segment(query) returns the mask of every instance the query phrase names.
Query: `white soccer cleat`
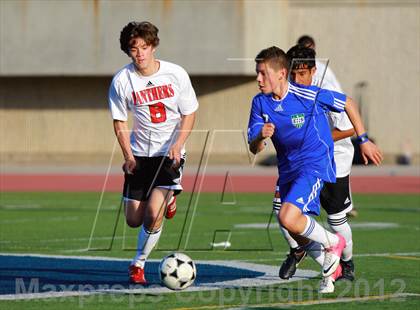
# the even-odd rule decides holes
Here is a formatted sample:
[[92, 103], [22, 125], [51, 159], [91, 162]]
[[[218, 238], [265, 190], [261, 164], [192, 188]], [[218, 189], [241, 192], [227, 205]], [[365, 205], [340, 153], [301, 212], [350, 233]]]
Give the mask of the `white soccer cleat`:
[[335, 288], [334, 286], [334, 282], [331, 277], [331, 276], [321, 279], [323, 280], [320, 283], [319, 289], [319, 293], [323, 294], [332, 293], [333, 293]]
[[324, 277], [320, 283], [319, 292], [320, 293], [322, 294], [333, 293], [335, 289], [335, 285], [334, 284], [337, 279], [342, 276], [342, 268], [340, 264], [336, 269], [336, 270], [331, 276], [325, 277]]

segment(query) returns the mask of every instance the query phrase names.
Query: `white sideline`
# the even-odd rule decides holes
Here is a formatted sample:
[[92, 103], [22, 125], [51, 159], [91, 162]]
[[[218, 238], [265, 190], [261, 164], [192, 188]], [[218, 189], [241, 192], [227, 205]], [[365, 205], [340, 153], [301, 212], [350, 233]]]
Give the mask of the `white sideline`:
[[[127, 258], [110, 257], [98, 256], [83, 256], [55, 255], [32, 253], [16, 253], [0, 252], [0, 256], [15, 256], [20, 257], [24, 256], [35, 257], [56, 258], [79, 259], [93, 260], [116, 261], [131, 261], [131, 259]], [[368, 253], [354, 254], [353, 257], [373, 257], [396, 256], [420, 256], [420, 252], [393, 252], [395, 253], [387, 252], [382, 253]], [[282, 260], [285, 258], [278, 255], [288, 254], [288, 252], [274, 252], [265, 252], [264, 256], [265, 255], [273, 254], [276, 258], [252, 259], [241, 259], [241, 262], [260, 262]], [[65, 252], [91, 252], [86, 248], [79, 249], [69, 250]], [[194, 252], [193, 250], [189, 252]]]
[[[373, 296], [353, 297], [345, 297], [341, 298], [329, 299], [311, 300], [298, 302], [280, 303], [262, 304], [254, 305], [250, 304], [245, 308], [241, 307], [237, 308], [219, 308], [217, 309], [238, 310], [242, 310], [249, 309], [249, 307], [255, 308], [274, 307], [288, 307], [306, 306], [326, 304], [343, 303], [357, 302], [364, 301], [375, 301], [389, 299], [397, 298], [414, 297], [420, 297], [420, 294], [414, 293], [397, 293], [395, 294], [377, 295]], [[188, 310], [193, 310], [199, 308], [176, 308], [172, 310], [181, 310], [179, 309]], [[208, 309], [213, 308], [210, 306], [208, 307], [202, 307], [199, 309]]]

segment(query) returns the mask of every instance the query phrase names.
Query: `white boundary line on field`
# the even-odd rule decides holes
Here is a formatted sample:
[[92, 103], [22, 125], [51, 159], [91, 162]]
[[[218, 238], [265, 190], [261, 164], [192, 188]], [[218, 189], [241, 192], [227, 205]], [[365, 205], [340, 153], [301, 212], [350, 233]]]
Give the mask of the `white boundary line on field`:
[[[34, 257], [55, 258], [76, 259], [96, 260], [113, 261], [131, 261], [131, 259], [127, 258], [97, 256], [85, 255], [87, 256], [53, 255], [48, 254], [26, 253], [16, 253], [0, 252], [0, 256], [14, 256], [21, 257], [25, 256]], [[370, 253], [354, 254], [353, 257], [375, 257], [398, 256], [420, 256], [420, 252], [397, 252], [393, 253], [389, 252], [383, 253]], [[253, 259], [241, 259], [240, 262], [256, 262], [279, 261], [284, 259], [284, 257], [278, 257], [283, 254], [287, 254], [289, 252], [278, 252], [274, 251], [272, 252], [264, 252], [264, 256], [273, 253], [271, 254], [277, 256], [273, 258]], [[69, 250], [65, 252], [91, 252], [86, 248], [79, 249]], [[189, 252], [194, 253], [194, 250]]]
[[[21, 223], [36, 222], [40, 220], [36, 218], [18, 218], [20, 219], [0, 220], [0, 224], [17, 224]], [[67, 216], [63, 217], [57, 216], [59, 217], [53, 217], [47, 218], [44, 220], [42, 221], [47, 222], [53, 222], [72, 221], [77, 221], [81, 218], [78, 216]]]
[[131, 261], [131, 259], [125, 258], [97, 256], [77, 256], [55, 255], [46, 254], [28, 253], [10, 253], [0, 252], [0, 256], [9, 256], [24, 257], [28, 257], [49, 258], [66, 259], [87, 260], [93, 260], [112, 261]]
[[420, 254], [420, 252], [401, 252], [391, 253], [387, 252], [389, 253], [380, 253], [362, 254], [356, 254], [352, 256], [357, 257], [373, 257], [390, 256], [396, 255], [401, 256], [419, 256]]
[[[262, 304], [254, 305], [250, 304], [245, 308], [238, 305], [239, 307], [232, 308], [232, 306], [224, 307], [217, 306], [218, 309], [236, 310], [251, 309], [255, 309], [267, 307], [288, 307], [307, 306], [327, 304], [344, 303], [356, 302], [369, 301], [382, 301], [388, 299], [411, 297], [420, 297], [420, 294], [414, 293], [398, 293], [394, 294], [390, 294], [369, 296], [357, 297], [347, 297], [331, 299], [326, 299], [314, 300], [279, 303]], [[176, 308], [172, 310], [181, 310], [211, 309], [217, 307], [207, 306], [209, 307], [203, 306], [202, 307], [192, 308]]]
[[[401, 226], [397, 223], [389, 222], [356, 222], [354, 223], [349, 223], [352, 229], [378, 230], [389, 229], [399, 228]], [[239, 223], [234, 225], [234, 228], [240, 229], [265, 230], [269, 226], [270, 229], [278, 229], [278, 225], [273, 224], [269, 223]], [[323, 226], [327, 226], [329, 224], [326, 222], [322, 222]]]
[[[420, 256], [420, 252], [400, 252], [392, 253], [389, 252], [385, 253], [372, 253], [354, 254], [353, 257], [381, 257], [400, 256]], [[288, 254], [288, 252], [279, 253], [275, 252], [276, 256], [275, 258], [249, 259], [241, 259], [241, 261], [246, 262], [263, 262], [276, 261], [280, 261], [284, 260], [284, 257], [279, 257], [279, 254]]]
[[[41, 239], [35, 241], [44, 244], [50, 243], [71, 242], [79, 242], [86, 241], [92, 243], [93, 240], [97, 241], [100, 240], [119, 240], [124, 239], [124, 236], [115, 235], [117, 236], [86, 238], [88, 237], [70, 238], [63, 238]], [[362, 223], [357, 223], [351, 224], [353, 229], [365, 229], [369, 230], [384, 229], [391, 229], [398, 228], [399, 224], [395, 223], [377, 222], [366, 222]], [[238, 229], [262, 230], [262, 229], [266, 230], [269, 225], [269, 229], [278, 229], [278, 226], [271, 223], [247, 223], [243, 224], [237, 224], [233, 226]], [[8, 224], [32, 221], [32, 220], [24, 218], [25, 219], [9, 220], [0, 220], [0, 223]], [[55, 217], [46, 221], [58, 221], [63, 220], [72, 221], [76, 221], [79, 217]], [[10, 240], [0, 240], [0, 244], [10, 244], [19, 245], [21, 242]], [[242, 231], [236, 231], [235, 234], [244, 234], [249, 233]], [[63, 253], [72, 253], [72, 250], [64, 250]], [[77, 249], [73, 252], [81, 252], [81, 249]], [[167, 234], [167, 236], [178, 235], [174, 233], [172, 234]], [[213, 233], [205, 233], [205, 235], [213, 235]], [[324, 226], [328, 224], [325, 222]], [[138, 237], [132, 236], [134, 238]]]

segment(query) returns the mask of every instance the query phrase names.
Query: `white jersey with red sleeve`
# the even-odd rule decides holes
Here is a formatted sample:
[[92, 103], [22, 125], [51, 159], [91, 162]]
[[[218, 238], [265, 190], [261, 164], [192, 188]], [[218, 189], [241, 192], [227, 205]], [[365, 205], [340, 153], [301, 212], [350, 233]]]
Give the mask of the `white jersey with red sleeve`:
[[[128, 121], [128, 111], [132, 111], [133, 119], [133, 127], [130, 138], [133, 155], [145, 157], [167, 156], [170, 147], [176, 140], [178, 136], [182, 115], [190, 115], [198, 109], [198, 102], [188, 74], [182, 67], [172, 63], [159, 60], [160, 66], [157, 72], [149, 76], [142, 76], [136, 71], [133, 62], [127, 65], [114, 75], [109, 91], [109, 105], [113, 120]], [[186, 153], [184, 148], [182, 154]]]
[[[336, 176], [339, 178], [344, 177], [350, 174], [351, 170], [354, 153], [354, 148], [350, 138], [350, 137], [333, 142], [334, 144], [334, 155], [336, 166]], [[319, 61], [316, 61], [317, 70], [312, 80], [312, 85], [315, 85], [325, 89], [332, 90], [338, 92], [343, 93], [341, 86], [332, 70], [323, 63]], [[353, 127], [346, 113], [328, 112], [328, 118], [331, 130], [332, 129], [336, 128], [342, 131], [352, 129]]]

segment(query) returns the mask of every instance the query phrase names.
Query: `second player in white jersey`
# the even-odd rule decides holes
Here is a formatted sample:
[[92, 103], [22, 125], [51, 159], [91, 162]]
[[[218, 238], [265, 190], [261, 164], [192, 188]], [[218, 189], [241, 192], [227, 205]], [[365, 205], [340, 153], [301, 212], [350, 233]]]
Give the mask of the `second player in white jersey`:
[[[334, 155], [336, 166], [336, 176], [339, 178], [347, 176], [350, 174], [354, 153], [354, 148], [350, 137], [349, 137], [334, 141]], [[332, 70], [321, 61], [316, 60], [316, 70], [312, 80], [312, 84], [320, 87], [338, 92], [343, 93], [341, 86]], [[337, 129], [343, 131], [354, 129], [346, 113], [327, 112], [329, 113], [329, 122], [331, 130]]]
[[342, 88], [333, 71], [324, 62], [320, 60], [316, 60], [316, 67], [317, 69], [313, 77], [312, 84], [323, 88], [332, 90], [343, 93], [343, 92]]
[[[334, 143], [334, 157], [337, 168], [337, 176], [335, 184], [326, 182], [320, 194], [320, 202], [328, 215], [327, 220], [332, 230], [344, 237], [346, 244], [341, 256], [340, 268], [332, 275], [324, 278], [320, 285], [320, 293], [329, 293], [334, 291], [334, 281], [341, 277], [350, 280], [354, 280], [354, 266], [352, 260], [352, 232], [347, 220], [347, 213], [352, 207], [349, 184], [349, 176], [354, 150], [349, 137], [355, 133], [349, 118], [335, 113], [329, 113], [328, 118]], [[306, 47], [303, 41], [291, 48], [288, 52], [288, 57], [291, 62], [291, 69], [290, 78], [297, 83], [305, 85], [315, 84], [331, 90], [341, 90], [339, 84], [331, 70], [315, 61], [314, 43], [311, 47]], [[279, 274], [282, 279], [289, 279], [295, 272], [297, 266], [307, 254], [316, 260], [319, 264], [323, 264], [325, 258], [321, 243], [313, 242], [307, 244], [299, 243], [288, 231], [281, 227], [282, 232], [290, 247], [290, 252], [280, 269]], [[276, 194], [272, 204], [275, 211], [280, 213], [281, 203]]]
[[[159, 70], [151, 76], [142, 76], [137, 72], [133, 63], [128, 64], [115, 75], [110, 88], [109, 95], [110, 107], [113, 119], [127, 121], [129, 109], [133, 115], [133, 128], [130, 140], [132, 150], [134, 156], [154, 157], [159, 156], [166, 156], [171, 145], [176, 141], [182, 115], [188, 115], [196, 111], [198, 107], [196, 96], [188, 75], [182, 67], [166, 61], [158, 60], [160, 64]], [[186, 153], [184, 148], [181, 153]]]

